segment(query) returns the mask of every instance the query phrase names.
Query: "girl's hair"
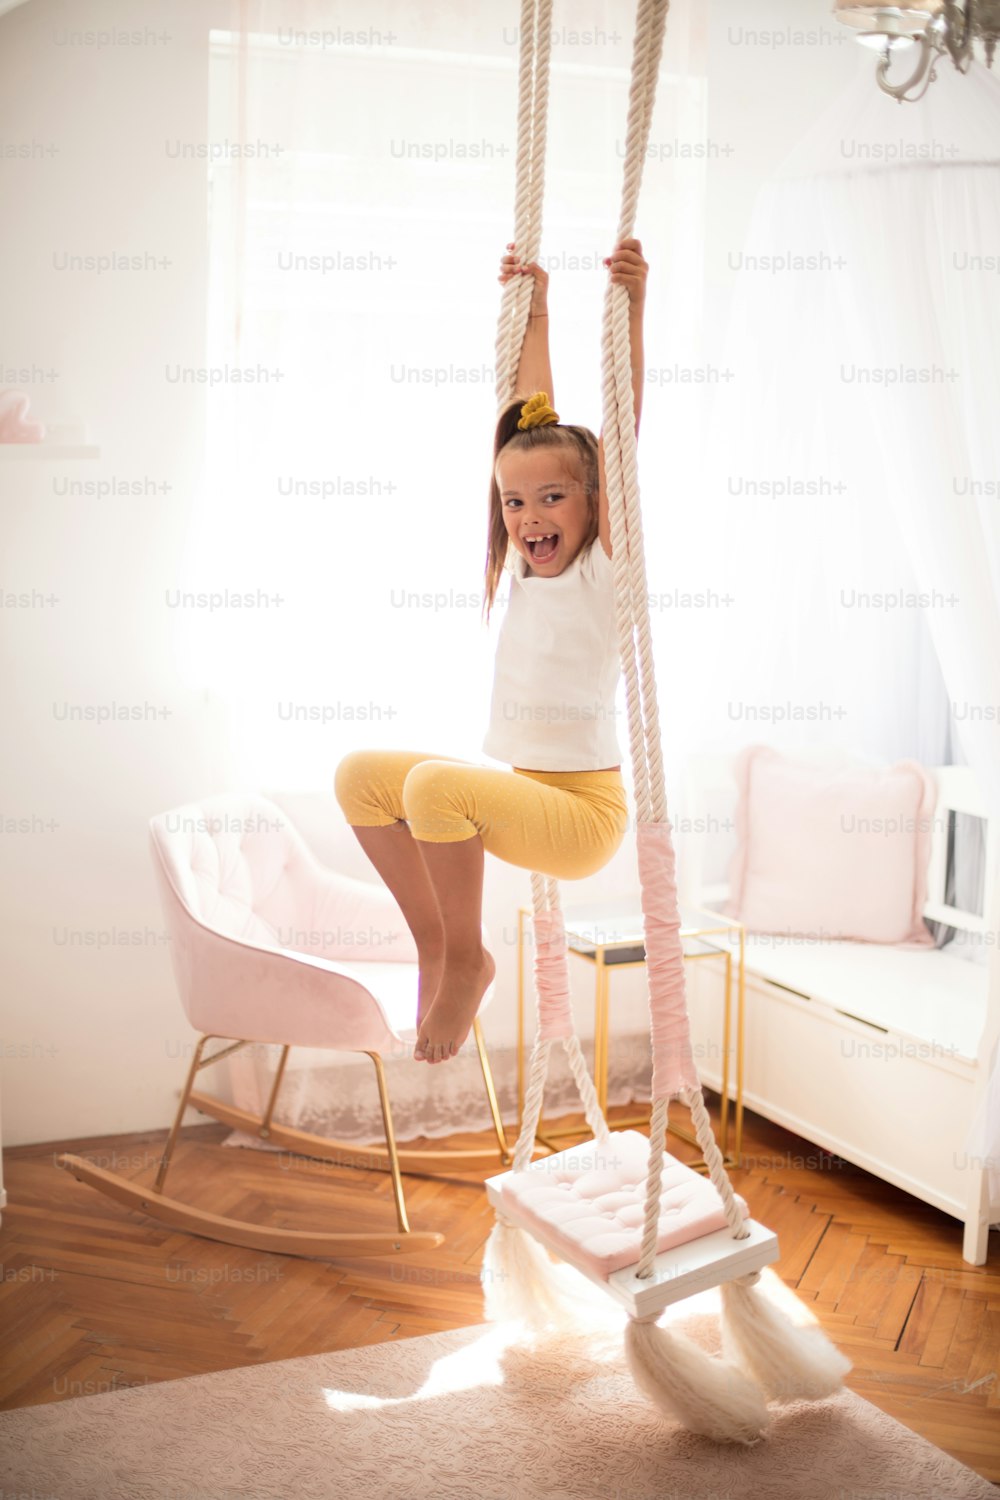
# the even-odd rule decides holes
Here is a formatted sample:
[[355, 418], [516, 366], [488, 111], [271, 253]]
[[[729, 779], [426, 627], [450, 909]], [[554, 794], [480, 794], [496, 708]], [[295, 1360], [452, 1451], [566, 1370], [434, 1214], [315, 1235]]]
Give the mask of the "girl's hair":
[[517, 426], [526, 397], [514, 398], [502, 412], [496, 425], [493, 461], [489, 491], [488, 543], [483, 610], [487, 623], [503, 571], [510, 543], [504, 520], [501, 495], [496, 476], [497, 462], [503, 452], [528, 451], [545, 447], [562, 449], [564, 458], [571, 464], [575, 463], [586, 494], [589, 517], [588, 530], [581, 550], [592, 544], [598, 535], [599, 515], [599, 477], [598, 440], [589, 428], [553, 422], [523, 430]]

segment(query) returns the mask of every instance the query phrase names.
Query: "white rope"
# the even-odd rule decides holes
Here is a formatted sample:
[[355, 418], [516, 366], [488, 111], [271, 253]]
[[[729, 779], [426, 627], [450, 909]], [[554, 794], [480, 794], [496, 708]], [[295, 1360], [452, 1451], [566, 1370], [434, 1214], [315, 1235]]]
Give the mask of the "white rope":
[[[639, 494], [631, 357], [629, 298], [626, 287], [609, 282], [605, 298], [602, 338], [603, 437], [619, 647], [628, 708], [628, 725], [637, 821], [666, 823], [667, 811]], [[515, 208], [515, 244], [522, 264], [536, 259], [541, 240], [545, 142], [551, 38], [551, 0], [522, 0]], [[634, 39], [618, 242], [633, 235], [670, 0], [639, 0]], [[496, 385], [499, 413], [512, 399], [530, 308], [532, 278], [512, 277], [505, 285], [497, 333]], [[642, 1247], [636, 1275], [648, 1277], [656, 1251], [669, 1098], [653, 1100]], [[737, 1239], [747, 1235], [699, 1087], [679, 1095], [689, 1108], [711, 1180], [720, 1195], [730, 1228]], [[551, 1043], [535, 1041], [521, 1131], [515, 1152], [514, 1171], [525, 1170], [533, 1154]], [[576, 1036], [564, 1044], [594, 1138], [605, 1142], [610, 1135]], [[535, 915], [559, 910], [558, 884], [553, 878], [531, 874]]]
[[575, 1035], [564, 1039], [563, 1044], [578, 1090], [583, 1105], [585, 1116], [592, 1135], [600, 1144], [606, 1144], [610, 1139], [610, 1130], [598, 1100], [596, 1090], [580, 1046], [579, 1038]]
[[[552, 0], [521, 0], [517, 159], [515, 167], [515, 221], [514, 242], [520, 263], [536, 261], [541, 243], [545, 153], [552, 28]], [[533, 277], [514, 276], [505, 284], [498, 325], [495, 376], [498, 416], [515, 395], [517, 371], [530, 313]], [[524, 1171], [531, 1161], [541, 1110], [551, 1044], [536, 1042], [532, 1055], [520, 1135], [515, 1149], [513, 1171]], [[598, 1141], [605, 1142], [610, 1134], [576, 1036], [563, 1043], [591, 1132]], [[535, 871], [531, 876], [533, 907], [536, 916], [549, 911], [560, 912], [558, 881]]]
[[513, 1170], [518, 1173], [527, 1169], [532, 1157], [539, 1121], [551, 1041], [537, 1039], [533, 1048], [529, 1073], [529, 1083], [525, 1097], [522, 1125], [514, 1155]]
[[[521, 0], [518, 118], [518, 148], [515, 166], [515, 214], [514, 243], [521, 263], [536, 261], [541, 241], [545, 151], [552, 26], [551, 22], [552, 0]], [[508, 404], [514, 393], [518, 365], [528, 321], [533, 287], [532, 277], [513, 276], [504, 286], [496, 345], [495, 382], [499, 410]]]
[[649, 1167], [647, 1175], [642, 1247], [636, 1273], [637, 1277], [644, 1278], [649, 1275], [656, 1252], [659, 1228], [662, 1177], [668, 1109], [668, 1100], [658, 1100], [653, 1103], [650, 1121], [650, 1148]]
[[[604, 326], [605, 461], [610, 513], [619, 512], [625, 524], [611, 528], [627, 538], [628, 559], [614, 569], [620, 637], [631, 660], [626, 680], [631, 742], [637, 790], [638, 820], [665, 823], [667, 814], [638, 484], [627, 291], [609, 285]], [[640, 0], [636, 26], [619, 240], [632, 236], [646, 151], [669, 0]], [[643, 1239], [636, 1275], [642, 1279], [650, 1276], [658, 1239], [660, 1200], [669, 1099], [654, 1100], [651, 1118]], [[699, 1088], [680, 1095], [690, 1110], [709, 1175], [721, 1199], [729, 1227], [737, 1239], [748, 1236]], [[638, 669], [635, 664], [633, 627], [638, 639]]]
[[681, 1097], [690, 1110], [698, 1143], [702, 1150], [711, 1180], [722, 1198], [729, 1226], [733, 1231], [735, 1238], [747, 1238], [751, 1232], [745, 1228], [741, 1210], [735, 1200], [735, 1194], [714, 1135], [710, 1119], [705, 1105], [701, 1087], [683, 1092]]

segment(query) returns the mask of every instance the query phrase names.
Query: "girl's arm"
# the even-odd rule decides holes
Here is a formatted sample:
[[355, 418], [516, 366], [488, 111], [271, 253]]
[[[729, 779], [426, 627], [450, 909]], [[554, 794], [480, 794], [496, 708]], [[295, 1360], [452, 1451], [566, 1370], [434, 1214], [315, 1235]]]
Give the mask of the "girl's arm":
[[[549, 351], [547, 301], [548, 275], [536, 262], [521, 267], [515, 254], [509, 253], [502, 258], [499, 280], [503, 284], [516, 274], [532, 275], [534, 282], [529, 317], [516, 378], [516, 392], [527, 398], [539, 391], [544, 391], [554, 407], [555, 397]], [[516, 246], [512, 243], [507, 246], [509, 252], [513, 252]]]
[[[626, 239], [619, 244], [607, 261], [612, 283], [625, 284], [629, 294], [629, 327], [632, 387], [636, 438], [638, 436], [645, 376], [644, 361], [643, 322], [646, 281], [648, 266], [642, 256], [640, 242], [636, 239]], [[603, 431], [598, 446], [599, 488], [599, 538], [608, 557], [612, 555], [610, 527], [604, 458]]]

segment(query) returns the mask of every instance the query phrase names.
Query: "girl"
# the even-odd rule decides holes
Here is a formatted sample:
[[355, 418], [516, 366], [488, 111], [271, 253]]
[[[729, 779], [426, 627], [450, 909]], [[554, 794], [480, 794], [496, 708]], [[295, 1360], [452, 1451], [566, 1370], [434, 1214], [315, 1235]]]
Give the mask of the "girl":
[[[588, 428], [562, 424], [548, 400], [553, 387], [548, 348], [547, 274], [537, 263], [521, 266], [513, 243], [501, 262], [500, 283], [518, 274], [534, 277], [530, 316], [517, 374], [518, 395], [497, 420], [489, 498], [489, 537], [484, 608], [488, 620], [503, 570], [514, 561], [507, 609], [498, 639], [490, 723], [483, 752], [510, 765], [510, 770], [479, 766], [438, 754], [384, 750], [351, 752], [336, 767], [335, 795], [355, 835], [402, 909], [419, 951], [416, 1058], [436, 1064], [458, 1053], [495, 974], [494, 960], [481, 941], [484, 849], [510, 863], [562, 879], [581, 879], [601, 869], [621, 846], [628, 818], [615, 725], [615, 691], [620, 673], [603, 446]], [[605, 261], [612, 281], [628, 289], [634, 410], [638, 433], [643, 383], [643, 314], [648, 267], [637, 239], [624, 239]]]

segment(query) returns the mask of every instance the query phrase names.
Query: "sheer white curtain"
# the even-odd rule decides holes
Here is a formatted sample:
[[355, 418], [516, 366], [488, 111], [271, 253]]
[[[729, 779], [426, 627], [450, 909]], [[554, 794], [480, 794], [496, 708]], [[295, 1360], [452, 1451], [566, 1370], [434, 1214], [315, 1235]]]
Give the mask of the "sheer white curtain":
[[[264, 602], [251, 610], [177, 611], [175, 643], [186, 672], [223, 726], [229, 782], [282, 789], [286, 805], [330, 789], [334, 765], [352, 747], [419, 747], [481, 761], [500, 608], [488, 631], [479, 624], [494, 414], [493, 353], [499, 301], [498, 264], [512, 230], [519, 4], [371, 0], [362, 8], [329, 0], [234, 0], [230, 29], [211, 35], [210, 138], [252, 148], [210, 165], [210, 369], [249, 372], [254, 383], [220, 379], [209, 390], [210, 481], [204, 506], [191, 523], [187, 588], [261, 590]], [[619, 207], [634, 14], [632, 0], [556, 5], [542, 258], [549, 272], [555, 406], [566, 417], [599, 430], [601, 304]], [[705, 187], [705, 91], [697, 4], [681, 0], [672, 8], [639, 231], [649, 256], [648, 337], [683, 366], [698, 360]], [[369, 1080], [341, 1057], [293, 1052], [281, 1099], [287, 1117], [358, 1140], [378, 1134], [377, 1102]], [[398, 1066], [391, 1086], [400, 1134], [437, 1134], [486, 1121], [481, 1081], [464, 1058], [444, 1071]], [[688, 491], [698, 462], [695, 398], [674, 393], [657, 371], [645, 406], [643, 463], [653, 493]], [[233, 1060], [234, 1085], [248, 1098], [261, 1079], [241, 1057]], [[505, 942], [514, 928], [514, 903], [504, 908]], [[686, 515], [676, 514], [671, 533], [683, 542]], [[661, 515], [651, 525], [651, 547], [667, 523]]]
[[[189, 537], [188, 588], [263, 590], [260, 607], [188, 613], [174, 627], [185, 671], [227, 715], [233, 777], [295, 789], [325, 786], [342, 753], [363, 744], [425, 746], [477, 758], [487, 719], [495, 632], [479, 628], [494, 403], [492, 362], [499, 287], [495, 276], [512, 224], [518, 6], [373, 0], [363, 8], [318, 0], [234, 0], [232, 30], [212, 33], [211, 139], [249, 144], [256, 154], [214, 163], [211, 174], [210, 368], [250, 373], [252, 384], [220, 380], [210, 391], [210, 485]], [[544, 256], [550, 274], [556, 399], [562, 413], [600, 429], [600, 307], [618, 206], [632, 29], [632, 3], [591, 0], [559, 17], [553, 57]], [[675, 351], [697, 339], [704, 161], [666, 159], [650, 167], [649, 233], [663, 249], [669, 205], [671, 250], [653, 263], [649, 321], [669, 327]], [[704, 82], [692, 69], [691, 5], [672, 14], [658, 105], [659, 134], [694, 142], [704, 131]]]
[[[288, 802], [328, 789], [338, 758], [357, 745], [414, 746], [481, 760], [496, 631], [480, 628], [499, 257], [511, 231], [518, 6], [373, 0], [362, 12], [332, 0], [233, 0], [231, 28], [212, 34], [210, 138], [244, 148], [210, 164], [210, 486], [190, 531], [187, 588], [260, 592], [256, 608], [177, 611], [175, 650], [223, 730], [224, 772], [232, 784], [281, 788]], [[973, 754], [955, 735], [933, 610], [857, 604], [857, 594], [915, 591], [920, 569], [895, 520], [878, 434], [863, 436], [871, 397], [839, 376], [840, 360], [864, 362], [841, 306], [864, 291], [865, 265], [773, 275], [746, 264], [739, 279], [729, 348], [718, 371], [707, 366], [701, 340], [711, 148], [707, 141], [703, 11], [693, 0], [672, 5], [638, 228], [651, 266], [640, 470], [668, 783], [692, 751], [829, 739], [881, 760], [914, 755], [930, 764]], [[556, 409], [598, 430], [602, 262], [616, 227], [634, 5], [628, 0], [556, 5], [543, 258], [549, 272]], [[293, 1054], [282, 1103], [286, 1118], [354, 1140], [373, 1139], [380, 1129], [369, 1080], [336, 1055]], [[393, 1065], [391, 1085], [400, 1135], [434, 1135], [487, 1123], [474, 1061], [461, 1059], [444, 1071]], [[879, 98], [865, 69], [854, 92], [811, 136], [800, 179], [819, 178], [831, 164], [857, 175], [843, 141], [894, 140], [921, 117]], [[827, 225], [771, 210], [783, 189], [766, 191], [743, 255], [829, 248]], [[612, 1084], [611, 1100], [643, 1092], [644, 1018]], [[269, 1064], [239, 1055], [233, 1085], [250, 1105]], [[906, 422], [887, 429], [895, 453], [912, 439]], [[628, 850], [616, 870], [635, 886]]]
[[[791, 702], [831, 713], [832, 734], [887, 753], [970, 763], [978, 773], [992, 818], [1000, 818], [1000, 356], [1000, 80], [978, 65], [962, 78], [947, 63], [921, 105], [901, 107], [878, 92], [867, 70], [796, 148], [758, 200], [734, 322], [732, 362], [744, 382], [723, 394], [715, 411], [723, 460], [715, 472], [721, 524], [740, 540], [740, 576], [751, 559], [759, 570], [757, 626], [733, 644], [740, 681], [766, 687], [780, 662]], [[979, 1052], [985, 1086], [968, 1146], [971, 1164], [985, 1166], [1000, 1210], [1000, 1067], [996, 1054], [1000, 1012], [1000, 872], [994, 872], [986, 942], [961, 954], [990, 967], [992, 1000]], [[739, 462], [744, 476], [812, 484], [790, 498], [763, 500], [724, 482]], [[981, 899], [988, 899], [989, 872], [981, 871]]]

